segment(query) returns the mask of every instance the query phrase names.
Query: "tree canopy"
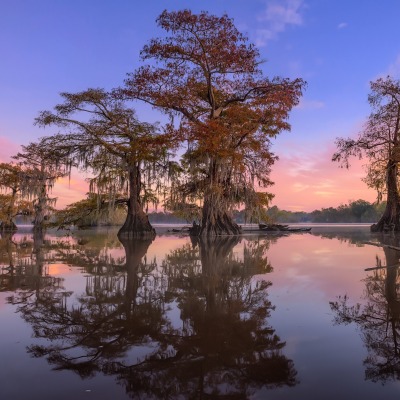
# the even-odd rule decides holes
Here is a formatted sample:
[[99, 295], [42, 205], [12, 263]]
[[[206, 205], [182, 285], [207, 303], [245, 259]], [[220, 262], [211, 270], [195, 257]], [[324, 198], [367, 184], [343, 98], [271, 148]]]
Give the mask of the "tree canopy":
[[25, 198], [35, 191], [32, 180], [29, 179], [30, 171], [21, 167], [23, 166], [12, 163], [0, 163], [0, 231], [15, 231], [17, 228], [13, 220], [17, 215], [29, 215], [32, 211], [31, 203]]
[[[85, 205], [92, 207], [94, 198], [99, 208], [106, 204], [112, 209], [115, 205], [126, 204], [127, 218], [119, 232], [120, 237], [153, 237], [155, 232], [146, 215], [148, 205], [158, 205], [162, 200], [166, 209], [199, 222], [198, 228], [191, 230], [191, 235], [212, 236], [241, 233], [241, 229], [232, 217], [234, 209], [245, 207], [247, 217], [258, 220], [265, 218], [265, 209], [274, 195], [266, 191], [272, 183], [269, 176], [271, 167], [277, 158], [271, 150], [271, 140], [283, 131], [290, 130], [289, 113], [298, 102], [305, 87], [304, 80], [278, 77], [267, 78], [260, 66], [262, 62], [258, 49], [236, 27], [233, 20], [225, 14], [219, 17], [204, 11], [196, 15], [189, 10], [161, 12], [156, 22], [165, 32], [164, 36], [151, 39], [141, 52], [143, 65], [128, 75], [123, 86], [115, 89], [90, 88], [73, 93], [61, 92], [61, 102], [52, 109], [40, 112], [34, 123], [40, 126], [58, 128], [57, 133], [25, 146], [15, 157], [24, 170], [30, 169], [31, 189], [27, 195], [33, 204], [35, 229], [42, 230], [45, 218], [55, 201], [49, 197], [49, 192], [57, 179], [70, 172], [72, 165], [90, 173], [90, 192], [88, 200], [71, 206], [61, 218], [63, 223], [69, 220], [79, 223], [73, 214]], [[139, 121], [133, 107], [133, 101], [145, 102], [168, 116], [163, 124]], [[179, 164], [173, 157], [179, 148], [181, 157]], [[77, 219], [88, 217], [85, 212]]]
[[371, 229], [376, 231], [391, 230], [400, 231], [400, 196], [398, 188], [398, 167], [400, 159], [400, 80], [395, 80], [389, 76], [371, 82], [371, 92], [368, 98], [372, 111], [369, 117], [357, 139], [347, 138], [338, 138], [336, 142], [337, 151], [333, 156], [333, 161], [341, 162], [343, 166], [348, 167], [350, 157], [355, 156], [361, 158], [365, 156], [369, 161], [366, 183], [378, 191], [378, 197], [385, 193], [387, 202], [386, 210], [377, 224], [373, 225]]
[[157, 203], [157, 196], [162, 190], [161, 179], [169, 174], [168, 157], [174, 146], [172, 135], [158, 130], [154, 124], [139, 122], [134, 111], [126, 102], [116, 97], [114, 93], [99, 89], [88, 89], [82, 92], [61, 94], [64, 102], [54, 107], [54, 111], [42, 111], [36, 121], [41, 126], [56, 126], [62, 129], [62, 133], [44, 139], [47, 148], [65, 152], [78, 163], [80, 167], [90, 170], [94, 175], [89, 182], [91, 191], [97, 193], [99, 201], [105, 197], [112, 206], [117, 202], [126, 202], [128, 209], [127, 218], [119, 232], [119, 236], [154, 236], [154, 231], [143, 209], [144, 205], [150, 202]]
[[229, 215], [235, 205], [243, 204], [254, 210], [269, 203], [271, 195], [259, 190], [272, 184], [269, 178], [270, 168], [276, 158], [270, 150], [270, 140], [282, 131], [290, 129], [288, 118], [289, 112], [298, 102], [306, 83], [300, 79], [291, 80], [284, 78], [266, 78], [259, 67], [261, 62], [258, 51], [236, 27], [228, 16], [217, 17], [204, 12], [193, 14], [189, 9], [175, 12], [164, 11], [157, 20], [158, 25], [167, 32], [167, 36], [153, 39], [143, 49], [141, 53], [143, 60], [156, 63], [144, 65], [129, 75], [125, 87], [120, 92], [125, 97], [141, 100], [163, 111], [173, 119], [178, 116], [179, 122], [174, 125], [180, 138], [190, 143], [183, 158], [185, 170], [180, 183], [173, 190], [169, 205], [173, 208], [187, 202], [202, 203], [201, 228], [199, 235], [237, 234], [240, 230]]
[[68, 159], [63, 159], [62, 154], [56, 151], [50, 151], [41, 141], [29, 143], [27, 146], [22, 146], [22, 151], [17, 153], [14, 157], [24, 170], [26, 192], [28, 199], [32, 201], [32, 205], [34, 218], [33, 222], [34, 230], [43, 230], [45, 220], [52, 211], [57, 199], [48, 196], [58, 178], [68, 175], [70, 171], [71, 164]]

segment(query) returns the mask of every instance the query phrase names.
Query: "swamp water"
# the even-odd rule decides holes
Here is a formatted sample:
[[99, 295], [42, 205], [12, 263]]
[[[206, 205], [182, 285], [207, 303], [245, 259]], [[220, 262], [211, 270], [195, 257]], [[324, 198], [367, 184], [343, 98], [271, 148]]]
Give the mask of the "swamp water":
[[164, 228], [158, 228], [159, 236], [153, 241], [118, 241], [115, 230], [100, 229], [74, 232], [72, 236], [49, 231], [45, 237], [33, 237], [31, 232], [22, 230], [11, 237], [2, 236], [0, 243], [0, 398], [9, 400], [36, 399], [231, 399], [397, 399], [400, 395], [400, 303], [399, 252], [383, 245], [400, 246], [400, 236], [370, 234], [368, 226], [313, 226], [312, 232], [282, 236], [252, 234], [244, 237], [197, 241], [185, 236], [166, 234]]

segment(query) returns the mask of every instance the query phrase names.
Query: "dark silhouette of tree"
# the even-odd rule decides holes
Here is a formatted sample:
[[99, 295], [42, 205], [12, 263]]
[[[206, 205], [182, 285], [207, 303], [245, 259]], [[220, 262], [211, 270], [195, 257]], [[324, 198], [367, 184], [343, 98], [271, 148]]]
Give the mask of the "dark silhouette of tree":
[[[45, 358], [58, 370], [72, 370], [84, 378], [102, 372], [114, 376], [132, 398], [248, 398], [260, 388], [297, 384], [296, 373], [292, 362], [281, 353], [285, 345], [275, 333], [267, 320], [273, 307], [266, 295], [270, 282], [260, 280], [252, 281], [252, 275], [268, 273], [272, 270], [267, 258], [268, 240], [255, 238], [244, 243], [242, 258], [232, 252], [238, 238], [220, 238], [214, 241], [201, 239], [169, 253], [162, 264], [147, 259], [146, 252], [151, 240], [123, 240], [126, 261], [111, 258], [101, 247], [90, 242], [82, 245], [62, 246], [58, 254], [59, 260], [84, 269], [87, 276], [87, 289], [74, 300], [70, 292], [59, 286], [28, 297], [21, 290], [9, 300], [17, 305], [22, 317], [31, 324], [36, 338], [47, 338], [47, 343], [29, 346], [30, 355]], [[181, 324], [172, 320], [169, 311], [174, 303], [181, 312]]]
[[20, 165], [27, 170], [24, 176], [25, 182], [25, 186], [29, 187], [28, 198], [33, 202], [33, 227], [34, 231], [42, 231], [44, 228], [45, 220], [50, 214], [56, 202], [57, 198], [50, 198], [49, 193], [58, 179], [69, 174], [71, 165], [68, 160], [62, 160], [62, 154], [55, 151], [51, 152], [47, 146], [39, 141], [36, 143], [30, 143], [26, 146], [22, 146], [22, 151], [17, 153], [13, 158], [17, 160]]
[[[368, 351], [368, 355], [364, 362], [366, 379], [385, 383], [391, 380], [400, 380], [400, 296], [398, 291], [399, 285], [399, 252], [389, 247], [384, 247], [385, 265], [377, 257], [377, 266], [372, 275], [365, 278], [366, 292], [366, 303], [350, 305], [348, 296], [339, 296], [338, 300], [330, 303], [331, 308], [335, 314], [334, 323], [339, 324], [356, 323], [360, 329], [362, 338]], [[388, 244], [386, 239], [383, 243]]]
[[400, 197], [398, 187], [398, 168], [400, 149], [400, 81], [389, 76], [371, 82], [371, 91], [368, 100], [373, 110], [363, 130], [356, 139], [346, 138], [348, 139], [338, 138], [336, 142], [338, 150], [333, 156], [332, 160], [341, 162], [344, 166], [349, 167], [349, 157], [355, 156], [361, 158], [365, 155], [369, 161], [368, 172], [366, 180], [368, 185], [378, 190], [378, 198], [382, 197], [382, 193], [386, 193], [386, 209], [378, 222], [370, 227], [373, 232], [380, 232], [389, 230], [400, 231]]
[[[126, 203], [128, 208], [126, 220], [118, 233], [119, 237], [155, 237], [155, 232], [144, 210], [144, 205], [158, 202], [157, 194], [161, 192], [161, 178], [172, 172], [171, 164], [167, 162], [170, 150], [174, 147], [171, 134], [163, 134], [153, 125], [138, 121], [134, 111], [126, 102], [120, 100], [113, 94], [100, 89], [90, 89], [77, 93], [61, 93], [64, 102], [56, 106], [54, 112], [42, 111], [35, 122], [41, 126], [56, 126], [63, 129], [65, 133], [46, 138], [44, 143], [48, 151], [65, 152], [82, 167], [91, 170], [95, 176], [91, 179], [90, 190], [106, 198], [111, 207], [116, 203]], [[99, 197], [98, 204], [102, 203]]]
[[[181, 181], [172, 188], [172, 193], [167, 204], [171, 209], [181, 211], [182, 207], [188, 208], [191, 216], [196, 208], [199, 199], [203, 200], [200, 220], [202, 225], [197, 234], [204, 236], [214, 236], [224, 234], [239, 234], [240, 228], [233, 220], [231, 214], [233, 207], [244, 204], [249, 211], [260, 212], [269, 202], [272, 196], [260, 189], [271, 185], [269, 174], [271, 166], [276, 158], [270, 150], [270, 140], [284, 130], [289, 130], [288, 116], [290, 111], [298, 102], [305, 84], [301, 79], [291, 80], [277, 77], [271, 80], [264, 77], [260, 68], [259, 52], [235, 26], [232, 19], [225, 15], [219, 17], [203, 12], [195, 14], [188, 10], [164, 12], [157, 18], [157, 25], [166, 31], [167, 36], [153, 39], [142, 49], [142, 59], [156, 62], [151, 65], [146, 65], [129, 75], [125, 88], [119, 92], [124, 97], [141, 100], [161, 110], [170, 116], [182, 140], [190, 143], [182, 160], [186, 171], [181, 176]], [[179, 125], [173, 120], [177, 115], [179, 119]]]
[[28, 182], [26, 174], [28, 171], [24, 170], [21, 166], [11, 163], [0, 163], [0, 189], [3, 193], [0, 193], [0, 232], [9, 232], [16, 231], [17, 227], [13, 219], [18, 215], [28, 215], [31, 211], [31, 206], [30, 202], [25, 200], [25, 197], [30, 195], [35, 191], [35, 187]]
[[[59, 286], [61, 283], [61, 279], [50, 276], [46, 267], [47, 263], [52, 259], [52, 255], [49, 251], [52, 246], [44, 243], [43, 233], [39, 231], [34, 233], [33, 237], [19, 236], [18, 238], [11, 232], [2, 233], [0, 240], [0, 291], [9, 292], [19, 291], [22, 304], [27, 298], [33, 298], [43, 292], [45, 292], [54, 286]], [[47, 246], [47, 252], [43, 249]]]

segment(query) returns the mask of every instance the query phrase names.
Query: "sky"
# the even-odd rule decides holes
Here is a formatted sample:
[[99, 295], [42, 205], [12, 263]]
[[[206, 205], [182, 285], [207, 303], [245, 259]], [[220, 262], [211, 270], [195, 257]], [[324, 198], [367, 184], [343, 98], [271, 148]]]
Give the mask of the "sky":
[[[275, 76], [294, 78], [300, 77], [307, 81], [307, 87], [299, 105], [290, 114], [291, 131], [280, 134], [273, 142], [272, 150], [279, 157], [270, 176], [275, 183], [270, 189], [275, 195], [272, 205], [291, 211], [308, 211], [328, 207], [335, 207], [361, 198], [373, 202], [377, 195], [362, 182], [366, 160], [353, 160], [349, 170], [339, 168], [339, 164], [331, 162], [336, 137], [356, 137], [371, 111], [367, 100], [370, 81], [389, 74], [400, 79], [400, 25], [398, 21], [400, 2], [396, 0], [151, 0], [143, 1], [123, 0], [0, 0], [0, 161], [8, 161], [23, 145], [56, 132], [34, 126], [33, 122], [39, 111], [52, 109], [60, 100], [59, 93], [79, 91], [92, 87], [113, 88], [122, 84], [127, 74], [141, 65], [140, 50], [152, 38], [162, 34], [154, 21], [164, 9], [171, 10], [190, 9], [194, 12], [206, 11], [216, 15], [229, 14], [238, 28], [259, 48], [263, 61], [262, 68], [265, 75], [271, 78]], [[87, 190], [84, 173], [75, 173], [70, 180], [64, 179], [56, 184], [53, 192], [58, 198], [58, 208], [84, 197]], [[160, 115], [138, 104], [137, 111], [140, 121], [156, 122]]]

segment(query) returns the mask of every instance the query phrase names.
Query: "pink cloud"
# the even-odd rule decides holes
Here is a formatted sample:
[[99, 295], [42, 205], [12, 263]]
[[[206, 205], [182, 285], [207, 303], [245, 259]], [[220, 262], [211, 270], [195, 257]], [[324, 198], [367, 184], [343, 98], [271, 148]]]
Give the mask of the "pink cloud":
[[11, 156], [15, 155], [19, 150], [20, 152], [20, 145], [17, 144], [8, 139], [3, 136], [0, 136], [0, 162], [8, 162], [11, 160]]
[[364, 268], [374, 267], [377, 257], [384, 260], [383, 250], [373, 246], [358, 247], [354, 245], [345, 246], [338, 240], [330, 240], [315, 236], [308, 236], [307, 240], [300, 236], [293, 236], [280, 239], [268, 250], [268, 259], [274, 268], [274, 286], [291, 288], [292, 295], [297, 295], [305, 298], [310, 294], [315, 297], [309, 299], [314, 302], [316, 293], [320, 293], [326, 300], [331, 301], [335, 300], [336, 296], [348, 293], [354, 299], [361, 294], [357, 291], [362, 291], [364, 286], [361, 280], [366, 275]]
[[273, 168], [271, 177], [275, 184], [270, 190], [276, 195], [272, 203], [282, 209], [294, 211], [311, 211], [325, 207], [335, 207], [353, 200], [362, 199], [372, 202], [376, 200], [376, 193], [367, 187], [361, 179], [366, 175], [362, 165], [366, 164], [366, 160], [353, 159], [350, 169], [339, 168], [339, 164], [331, 161], [331, 157], [335, 150], [333, 146], [322, 151], [315, 151], [315, 149], [302, 149], [297, 153], [282, 155]]
[[71, 177], [65, 177], [58, 180], [55, 185], [52, 191], [52, 197], [57, 197], [56, 209], [61, 209], [68, 205], [72, 203], [80, 200], [86, 197], [86, 194], [89, 190], [89, 186], [85, 179], [86, 177], [85, 175], [75, 170], [71, 172]]

